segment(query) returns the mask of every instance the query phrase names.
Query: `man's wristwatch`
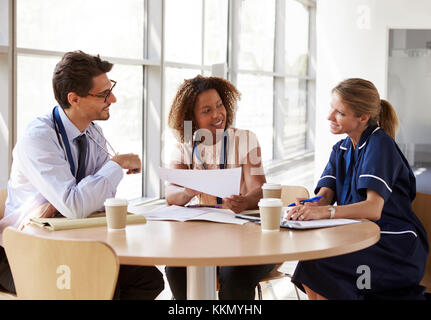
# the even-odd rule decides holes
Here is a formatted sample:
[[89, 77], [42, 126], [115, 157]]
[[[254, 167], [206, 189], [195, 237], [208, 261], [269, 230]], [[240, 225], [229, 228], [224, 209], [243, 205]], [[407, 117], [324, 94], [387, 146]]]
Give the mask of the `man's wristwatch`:
[[335, 214], [335, 207], [331, 205], [328, 206], [328, 210], [330, 213], [330, 219], [333, 219]]

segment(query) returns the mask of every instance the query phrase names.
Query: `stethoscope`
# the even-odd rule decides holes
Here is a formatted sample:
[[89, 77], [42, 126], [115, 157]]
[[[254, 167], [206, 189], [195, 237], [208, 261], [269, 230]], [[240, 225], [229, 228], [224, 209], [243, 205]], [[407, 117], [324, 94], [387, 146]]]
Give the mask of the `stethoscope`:
[[[219, 166], [220, 164], [220, 169], [224, 169], [227, 168], [227, 155], [228, 135], [227, 130], [225, 130], [222, 137], [222, 143]], [[201, 140], [198, 134], [198, 131], [196, 131], [193, 136], [192, 139], [192, 144], [193, 146], [191, 156], [191, 167], [193, 170], [194, 166], [194, 159], [193, 155], [195, 154], [196, 158], [201, 162], [203, 169], [207, 169], [204, 161], [202, 160], [200, 155], [197, 149], [197, 143], [201, 141]], [[222, 198], [217, 197], [217, 204], [222, 204]]]
[[[61, 146], [65, 153], [66, 160], [69, 162], [71, 171], [73, 176], [75, 173], [75, 165], [73, 159], [69, 142], [66, 132], [58, 110], [58, 106], [53, 108], [52, 115], [54, 124], [54, 128], [56, 132], [57, 138]], [[86, 134], [89, 138], [105, 152], [112, 157], [118, 154], [113, 148], [103, 134], [92, 121], [90, 124], [103, 139], [110, 148], [112, 150], [113, 154], [112, 154], [103, 146], [94, 139], [91, 134], [87, 131]]]

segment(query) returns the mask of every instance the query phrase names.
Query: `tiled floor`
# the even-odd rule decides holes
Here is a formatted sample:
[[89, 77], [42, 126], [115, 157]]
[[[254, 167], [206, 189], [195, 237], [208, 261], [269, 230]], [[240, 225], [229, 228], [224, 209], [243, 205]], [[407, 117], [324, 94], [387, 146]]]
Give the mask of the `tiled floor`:
[[[267, 172], [266, 177], [268, 182], [290, 185], [301, 185], [306, 187], [312, 195], [313, 191], [314, 163], [314, 154], [307, 154], [306, 156], [297, 158], [287, 161], [282, 165], [283, 169], [279, 171], [269, 170], [269, 175]], [[288, 277], [280, 279], [273, 280], [269, 283], [261, 283], [262, 291], [263, 300], [298, 300], [293, 285]], [[279, 269], [281, 271], [292, 275], [298, 261], [289, 261], [284, 263]], [[166, 277], [165, 278], [165, 290], [156, 298], [163, 300], [170, 300], [172, 296]], [[298, 290], [300, 299], [303, 300], [307, 300], [307, 296], [302, 291]], [[164, 266], [158, 266], [164, 275]]]
[[[270, 281], [270, 283], [262, 282], [261, 284], [262, 296], [263, 300], [296, 300], [298, 299], [295, 292], [294, 287], [289, 278], [287, 277], [284, 278]], [[155, 300], [169, 300], [172, 298], [172, 294], [170, 290], [169, 285], [164, 272], [164, 266], [157, 266], [164, 276], [165, 284], [165, 288]], [[285, 263], [278, 269], [282, 272], [292, 274], [298, 261], [290, 261]], [[301, 300], [307, 300], [307, 296], [303, 292], [298, 289], [298, 293]], [[257, 290], [256, 291], [256, 299], [258, 299]]]

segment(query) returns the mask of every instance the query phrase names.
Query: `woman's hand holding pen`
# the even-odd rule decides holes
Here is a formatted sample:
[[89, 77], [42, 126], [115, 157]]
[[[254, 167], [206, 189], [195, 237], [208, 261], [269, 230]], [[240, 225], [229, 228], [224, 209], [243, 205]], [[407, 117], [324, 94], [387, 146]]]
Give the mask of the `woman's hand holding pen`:
[[224, 198], [223, 197], [223, 202], [226, 206], [226, 207], [230, 209], [236, 213], [239, 213], [245, 210], [247, 210], [248, 206], [248, 201], [246, 197], [241, 195], [231, 195], [230, 197]]
[[128, 154], [118, 154], [112, 157], [111, 160], [119, 164], [123, 169], [128, 169], [127, 174], [134, 174], [141, 173], [141, 161], [138, 155], [130, 153]]

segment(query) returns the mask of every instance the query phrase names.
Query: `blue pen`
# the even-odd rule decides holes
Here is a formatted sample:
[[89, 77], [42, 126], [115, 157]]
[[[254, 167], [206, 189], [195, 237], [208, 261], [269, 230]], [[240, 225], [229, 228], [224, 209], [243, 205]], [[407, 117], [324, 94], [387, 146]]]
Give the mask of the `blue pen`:
[[[300, 203], [303, 204], [307, 202], [317, 202], [323, 197], [321, 196], [316, 196], [318, 197], [308, 198], [310, 199], [301, 200]], [[294, 203], [292, 203], [288, 205], [288, 207], [292, 207], [297, 205]]]

